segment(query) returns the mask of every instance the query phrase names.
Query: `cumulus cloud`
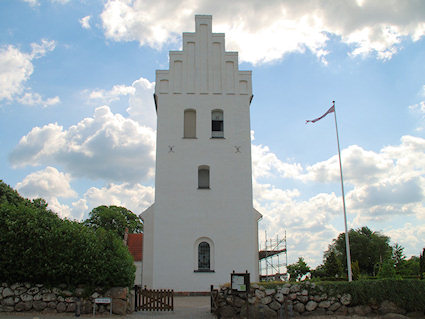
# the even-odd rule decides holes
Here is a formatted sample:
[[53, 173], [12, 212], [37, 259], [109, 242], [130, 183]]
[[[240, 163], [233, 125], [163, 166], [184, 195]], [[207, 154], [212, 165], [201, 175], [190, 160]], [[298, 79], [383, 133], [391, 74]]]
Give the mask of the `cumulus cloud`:
[[84, 196], [85, 202], [90, 210], [100, 205], [112, 205], [125, 207], [138, 215], [151, 205], [154, 203], [154, 188], [150, 186], [145, 186], [139, 183], [133, 184], [128, 183], [118, 184], [112, 183], [105, 187], [99, 188], [93, 187], [87, 190]]
[[140, 124], [156, 129], [156, 118], [155, 107], [153, 97], [155, 83], [141, 77], [128, 86], [123, 84], [114, 85], [110, 90], [101, 89], [97, 89], [90, 92], [85, 91], [85, 94], [88, 94], [88, 98], [90, 102], [95, 102], [110, 103], [119, 100], [123, 97], [128, 97], [128, 101], [129, 105], [126, 111], [127, 111], [131, 118]]
[[114, 85], [112, 89], [108, 91], [106, 90], [101, 89], [95, 90], [90, 93], [89, 98], [93, 100], [100, 100], [104, 102], [110, 102], [118, 100], [121, 96], [134, 95], [136, 90], [133, 86], [118, 85]]
[[93, 117], [85, 118], [76, 125], [72, 126], [67, 130], [55, 123], [33, 128], [26, 136], [22, 137], [19, 143], [11, 153], [9, 159], [14, 167], [42, 165], [61, 165], [74, 176], [79, 176], [116, 182], [136, 182], [153, 177], [154, 165], [155, 133], [153, 129], [140, 125], [133, 120], [124, 117], [119, 114], [113, 114], [108, 106], [96, 107]]
[[[342, 200], [340, 194], [322, 192], [318, 194], [307, 195], [305, 189], [306, 183], [319, 187], [326, 184], [334, 185], [336, 193], [339, 189], [339, 169], [338, 158], [334, 156], [327, 160], [304, 168], [300, 164], [284, 163], [267, 147], [252, 145], [254, 206], [263, 214], [261, 228], [266, 229], [269, 237], [283, 236], [286, 229], [292, 257], [294, 263], [297, 256], [309, 256], [310, 262], [317, 264], [321, 262], [322, 254], [329, 244], [344, 228], [337, 230], [334, 225], [342, 225]], [[383, 224], [400, 216], [406, 216], [418, 220], [425, 220], [425, 166], [425, 139], [413, 136], [402, 136], [400, 144], [387, 146], [376, 152], [366, 150], [356, 145], [350, 146], [342, 151], [344, 179], [346, 186], [346, 198], [349, 227], [354, 228], [370, 224], [371, 222]], [[289, 180], [296, 188], [280, 188], [262, 180], [266, 177], [279, 177], [283, 184]], [[403, 232], [393, 230], [387, 234], [395, 241], [408, 244], [398, 240]], [[416, 234], [424, 232], [421, 227]], [[264, 235], [259, 234], [264, 241]]]
[[176, 42], [182, 32], [193, 30], [193, 17], [195, 13], [205, 12], [213, 15], [215, 32], [226, 32], [228, 49], [240, 51], [240, 60], [253, 63], [270, 62], [281, 58], [287, 53], [310, 51], [326, 63], [325, 57], [328, 53], [327, 43], [331, 34], [350, 46], [352, 56], [363, 56], [375, 53], [378, 59], [387, 60], [400, 49], [401, 42], [409, 37], [416, 42], [425, 35], [425, 20], [424, 15], [425, 3], [418, 1], [405, 2], [395, 1], [385, 2], [378, 0], [328, 2], [324, 0], [287, 1], [283, 3], [279, 0], [263, 1], [252, 0], [248, 1], [236, 0], [232, 2], [232, 10], [225, 10], [229, 5], [225, 0], [209, 1], [184, 0], [179, 2], [143, 0], [108, 0], [101, 15], [105, 36], [116, 41], [139, 41], [140, 45], [146, 45], [160, 49], [165, 43]]
[[425, 238], [425, 226], [423, 223], [419, 224], [406, 223], [401, 227], [396, 229], [392, 228], [387, 229], [383, 232], [391, 237], [392, 242], [396, 242], [400, 244], [404, 247], [406, 247], [405, 252], [406, 256], [417, 256], [422, 253], [423, 245], [423, 238]]
[[24, 178], [24, 180], [16, 185], [16, 189], [25, 196], [30, 198], [67, 197], [74, 197], [78, 194], [70, 187], [71, 176], [68, 174], [60, 172], [55, 167], [48, 167], [44, 169], [30, 174]]
[[39, 104], [45, 106], [55, 104], [59, 102], [59, 97], [49, 98], [45, 100], [37, 93], [32, 93], [30, 89], [26, 86], [26, 83], [30, 78], [34, 70], [32, 60], [42, 57], [55, 48], [55, 41], [50, 41], [42, 38], [41, 43], [31, 43], [32, 52], [28, 53], [21, 52], [19, 49], [12, 45], [0, 47], [0, 103], [2, 100], [11, 101], [16, 100], [22, 104], [31, 105]]
[[301, 164], [297, 163], [286, 163], [282, 161], [272, 152], [270, 150], [268, 146], [258, 145], [253, 144], [251, 152], [252, 152], [253, 174], [254, 178], [269, 177], [274, 175], [278, 175], [285, 178], [295, 178], [300, 175], [303, 170]]
[[156, 129], [156, 115], [154, 102], [153, 97], [155, 83], [141, 77], [141, 78], [137, 80], [132, 83], [132, 87], [135, 89], [134, 94], [130, 95], [129, 102], [129, 106], [127, 110], [131, 118], [146, 126]]
[[17, 101], [22, 104], [32, 106], [36, 105], [40, 105], [44, 107], [46, 107], [54, 105], [60, 103], [60, 98], [57, 96], [53, 98], [51, 98], [43, 99], [41, 95], [37, 93], [26, 92], [23, 96], [17, 98]]
[[38, 198], [43, 198], [48, 202], [49, 208], [57, 213], [62, 217], [68, 217], [71, 215], [71, 211], [68, 206], [60, 204], [58, 197], [63, 198], [69, 198], [76, 197], [77, 193], [72, 188], [70, 184], [71, 176], [68, 174], [60, 172], [55, 167], [49, 167], [32, 173], [25, 177], [23, 181], [17, 184], [16, 188], [22, 195], [31, 199]]
[[79, 21], [82, 27], [82, 28], [86, 29], [90, 29], [91, 28], [90, 23], [91, 16], [86, 16], [82, 18]]

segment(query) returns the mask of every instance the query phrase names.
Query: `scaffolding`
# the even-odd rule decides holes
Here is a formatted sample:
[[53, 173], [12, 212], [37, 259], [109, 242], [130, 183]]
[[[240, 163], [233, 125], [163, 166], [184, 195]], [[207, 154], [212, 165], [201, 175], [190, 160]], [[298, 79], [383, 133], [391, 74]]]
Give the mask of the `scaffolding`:
[[260, 268], [260, 281], [285, 281], [289, 280], [287, 272], [287, 253], [286, 230], [282, 239], [277, 234], [275, 239], [272, 238], [268, 239], [267, 236], [267, 232], [265, 232], [265, 240], [263, 250], [260, 244], [259, 258]]

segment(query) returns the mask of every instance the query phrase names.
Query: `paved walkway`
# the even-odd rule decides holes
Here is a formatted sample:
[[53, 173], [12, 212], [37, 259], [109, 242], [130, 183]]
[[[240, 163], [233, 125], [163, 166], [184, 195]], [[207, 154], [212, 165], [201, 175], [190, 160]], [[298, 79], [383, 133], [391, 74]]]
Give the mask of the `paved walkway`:
[[[91, 314], [89, 315], [82, 315], [78, 318], [111, 318], [113, 319], [124, 318], [133, 319], [154, 318], [161, 319], [159, 318], [192, 319], [214, 319], [216, 317], [210, 313], [210, 296], [201, 296], [199, 297], [174, 297], [174, 306], [175, 310], [171, 312], [138, 312], [125, 316], [121, 316], [115, 315], [109, 316], [109, 313], [105, 313], [101, 315], [96, 314], [96, 317]], [[77, 318], [74, 314], [70, 313], [54, 314], [26, 313], [0, 313], [0, 319], [52, 319]]]

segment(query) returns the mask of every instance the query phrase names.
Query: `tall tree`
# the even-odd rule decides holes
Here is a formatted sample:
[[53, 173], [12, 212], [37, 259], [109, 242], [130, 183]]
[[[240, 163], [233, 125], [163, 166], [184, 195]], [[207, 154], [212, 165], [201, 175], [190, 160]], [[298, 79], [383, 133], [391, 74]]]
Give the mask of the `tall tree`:
[[324, 263], [324, 267], [326, 272], [327, 277], [335, 277], [340, 276], [342, 272], [342, 268], [341, 263], [336, 257], [335, 253], [332, 250], [329, 255], [327, 257]]
[[420, 278], [423, 279], [424, 279], [425, 273], [425, 249], [424, 247], [422, 254], [420, 255], [419, 264], [419, 268]]
[[122, 238], [124, 236], [125, 230], [127, 227], [130, 233], [139, 233], [143, 231], [143, 225], [139, 217], [135, 214], [129, 210], [124, 207], [112, 206], [106, 206], [102, 205], [95, 208], [89, 213], [89, 218], [83, 222], [84, 224], [95, 229], [102, 228], [114, 231], [118, 236]]
[[404, 253], [404, 247], [397, 243], [395, 243], [392, 247], [392, 259], [396, 268], [396, 270], [398, 270], [402, 263], [406, 258], [405, 254]]
[[303, 257], [299, 257], [297, 262], [293, 264], [291, 264], [287, 266], [287, 270], [291, 277], [296, 279], [299, 276], [301, 276], [305, 274], [310, 271], [310, 268], [304, 260]]
[[[360, 270], [370, 275], [375, 275], [384, 261], [391, 257], [392, 249], [389, 244], [390, 238], [377, 232], [370, 230], [367, 226], [356, 229], [351, 229], [349, 232], [351, 259], [358, 261]], [[336, 256], [340, 261], [346, 270], [347, 270], [345, 237], [345, 233], [341, 233], [332, 243], [324, 254], [325, 258], [330, 255], [331, 252], [334, 252]]]

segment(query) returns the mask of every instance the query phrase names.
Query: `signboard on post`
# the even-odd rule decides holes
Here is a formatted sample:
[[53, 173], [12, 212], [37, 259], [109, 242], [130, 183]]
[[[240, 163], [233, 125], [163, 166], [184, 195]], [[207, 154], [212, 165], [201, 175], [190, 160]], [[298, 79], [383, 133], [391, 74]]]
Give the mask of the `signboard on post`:
[[231, 286], [232, 290], [235, 290], [241, 292], [245, 292], [249, 291], [250, 287], [250, 275], [248, 272], [244, 273], [235, 273], [234, 270], [231, 276]]
[[96, 304], [110, 304], [110, 315], [112, 315], [112, 299], [110, 298], [96, 298], [94, 299], [93, 308], [93, 315], [97, 314], [96, 313]]

